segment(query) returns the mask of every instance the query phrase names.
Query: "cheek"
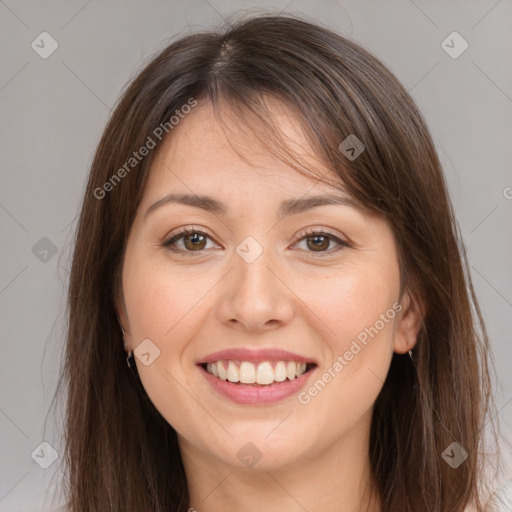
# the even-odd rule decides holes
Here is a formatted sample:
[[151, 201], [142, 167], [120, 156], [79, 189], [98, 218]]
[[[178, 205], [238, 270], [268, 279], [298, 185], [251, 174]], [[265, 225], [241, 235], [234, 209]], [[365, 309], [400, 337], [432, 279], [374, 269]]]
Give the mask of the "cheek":
[[200, 410], [195, 421], [182, 412], [191, 410], [191, 395], [186, 391], [191, 388], [185, 362], [190, 365], [191, 361], [185, 361], [183, 355], [189, 342], [193, 337], [193, 323], [200, 311], [201, 305], [198, 299], [204, 295], [204, 284], [191, 278], [185, 273], [160, 262], [150, 263], [150, 259], [134, 255], [126, 259], [123, 271], [123, 288], [130, 329], [131, 341], [134, 350], [143, 340], [148, 339], [157, 346], [160, 354], [147, 366], [135, 356], [135, 361], [141, 382], [150, 400], [166, 421], [179, 431], [190, 429], [192, 423], [201, 423]]
[[308, 305], [322, 318], [324, 327], [322, 334], [324, 342], [329, 348], [329, 356], [320, 372], [300, 400], [302, 404], [310, 403], [319, 414], [327, 414], [335, 418], [338, 425], [360, 416], [370, 408], [380, 391], [387, 375], [393, 352], [394, 329], [400, 305], [396, 301], [398, 294], [398, 271], [391, 267], [384, 270], [380, 268], [371, 272], [366, 269], [364, 273], [355, 271], [346, 273], [338, 279], [330, 279], [324, 282], [323, 293], [316, 293], [316, 299]]
[[[172, 267], [165, 263], [158, 262], [151, 264], [149, 258], [142, 262], [135, 258], [126, 261], [123, 273], [123, 286], [131, 333], [134, 338], [133, 342], [146, 338], [154, 339], [156, 343], [161, 343], [167, 345], [169, 340], [174, 340], [179, 343], [179, 339], [187, 336], [184, 332], [194, 318], [201, 310], [201, 299], [209, 288], [213, 287], [214, 281], [210, 284], [208, 276], [204, 275], [198, 277], [182, 268]], [[176, 336], [179, 331], [182, 336]], [[173, 341], [173, 346], [178, 346]]]
[[348, 270], [340, 273], [340, 277], [325, 279], [321, 286], [315, 285], [304, 291], [308, 306], [322, 319], [325, 327], [323, 334], [336, 354], [342, 353], [349, 349], [352, 341], [358, 339], [364, 344], [366, 338], [377, 339], [390, 341], [396, 310], [392, 308], [398, 296], [398, 272], [393, 268], [376, 268], [362, 271], [355, 269]]

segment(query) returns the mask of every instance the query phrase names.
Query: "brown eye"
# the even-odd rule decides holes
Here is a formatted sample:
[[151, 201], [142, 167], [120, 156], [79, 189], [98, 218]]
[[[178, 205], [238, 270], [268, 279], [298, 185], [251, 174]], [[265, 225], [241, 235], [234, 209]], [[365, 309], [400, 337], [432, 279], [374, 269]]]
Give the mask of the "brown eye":
[[[207, 241], [212, 238], [206, 233], [197, 229], [187, 229], [174, 234], [167, 240], [163, 242], [162, 246], [176, 253], [188, 255], [195, 253], [201, 253], [207, 249]], [[313, 253], [317, 253], [313, 256], [329, 256], [345, 247], [351, 247], [349, 243], [332, 234], [321, 231], [312, 231], [307, 233], [303, 233], [301, 239], [296, 244], [300, 242], [306, 241], [306, 252]], [[332, 242], [338, 246], [328, 250]]]
[[198, 233], [194, 233], [192, 234], [183, 236], [184, 244], [186, 248], [191, 250], [198, 249], [204, 249], [206, 237]]
[[[167, 248], [174, 252], [187, 253], [196, 252], [200, 252], [206, 249], [206, 245], [207, 241], [210, 237], [205, 233], [201, 231], [193, 229], [187, 229], [175, 234], [163, 243], [163, 247]], [[183, 248], [174, 248], [173, 246], [177, 245], [180, 240], [183, 240]]]
[[[321, 231], [310, 231], [305, 233], [301, 233], [302, 238], [297, 243], [304, 241], [306, 242], [306, 253], [315, 253], [314, 255], [309, 254], [308, 257], [320, 257], [329, 256], [339, 251], [344, 248], [348, 248], [352, 246], [347, 242], [332, 234]], [[331, 243], [330, 242], [333, 242], [338, 246], [330, 250], [328, 250]]]
[[331, 240], [327, 237], [319, 235], [315, 235], [317, 236], [313, 236], [307, 237], [308, 243], [308, 247], [313, 249], [313, 251], [321, 250], [327, 250], [329, 246]]

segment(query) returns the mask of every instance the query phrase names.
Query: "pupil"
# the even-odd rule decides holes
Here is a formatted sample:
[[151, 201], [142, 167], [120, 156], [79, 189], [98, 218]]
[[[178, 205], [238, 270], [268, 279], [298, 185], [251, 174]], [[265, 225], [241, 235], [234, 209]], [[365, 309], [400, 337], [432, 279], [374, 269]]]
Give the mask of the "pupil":
[[195, 233], [194, 234], [188, 235], [188, 238], [191, 243], [192, 247], [199, 247], [201, 246], [197, 244], [199, 243], [200, 244], [202, 238], [204, 238], [203, 235], [202, 235]]
[[[313, 242], [313, 246], [317, 248], [323, 248], [323, 245], [325, 245], [325, 240], [327, 239], [323, 236], [315, 236], [313, 237], [312, 238]], [[324, 243], [322, 246], [322, 238]]]

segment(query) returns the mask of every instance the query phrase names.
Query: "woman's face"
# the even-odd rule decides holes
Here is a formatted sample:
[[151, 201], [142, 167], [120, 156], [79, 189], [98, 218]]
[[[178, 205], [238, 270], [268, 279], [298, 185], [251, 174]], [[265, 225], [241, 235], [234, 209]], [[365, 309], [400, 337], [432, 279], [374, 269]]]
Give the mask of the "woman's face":
[[[160, 413], [177, 431], [182, 452], [239, 467], [255, 467], [268, 470], [304, 462], [335, 446], [367, 446], [373, 404], [383, 385], [393, 352], [407, 352], [414, 341], [406, 293], [398, 304], [400, 278], [393, 232], [384, 220], [370, 217], [350, 204], [350, 197], [322, 181], [311, 181], [266, 152], [241, 132], [226, 110], [223, 115], [234, 130], [224, 131], [207, 103], [192, 111], [174, 130], [156, 155], [129, 238], [123, 266], [123, 300], [117, 304], [129, 349], [134, 350], [138, 372], [146, 392]], [[276, 103], [273, 108], [277, 121], [306, 166], [313, 161], [312, 152], [292, 117]], [[311, 199], [331, 195], [348, 199], [343, 204], [320, 204]], [[190, 195], [195, 205], [171, 201], [169, 194]], [[231, 142], [250, 161], [243, 161], [231, 146]], [[317, 173], [330, 173], [315, 161]], [[185, 228], [193, 233], [174, 237]]]

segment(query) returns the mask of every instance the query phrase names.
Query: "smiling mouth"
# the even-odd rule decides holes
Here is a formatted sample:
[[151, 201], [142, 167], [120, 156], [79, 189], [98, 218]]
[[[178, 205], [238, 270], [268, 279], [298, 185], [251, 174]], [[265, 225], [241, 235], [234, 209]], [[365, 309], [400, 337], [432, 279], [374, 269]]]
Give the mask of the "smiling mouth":
[[217, 361], [205, 363], [200, 365], [206, 372], [221, 380], [227, 381], [234, 384], [249, 386], [261, 387], [270, 386], [288, 381], [293, 381], [316, 367], [316, 363], [304, 363], [292, 361], [264, 361], [257, 363], [247, 361], [227, 360], [221, 360]]

